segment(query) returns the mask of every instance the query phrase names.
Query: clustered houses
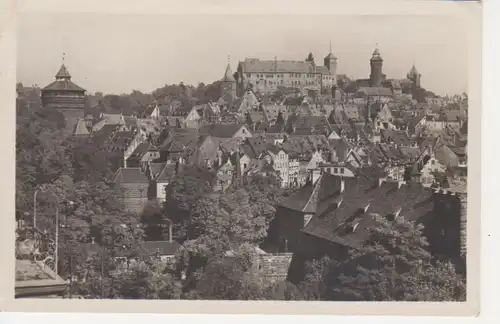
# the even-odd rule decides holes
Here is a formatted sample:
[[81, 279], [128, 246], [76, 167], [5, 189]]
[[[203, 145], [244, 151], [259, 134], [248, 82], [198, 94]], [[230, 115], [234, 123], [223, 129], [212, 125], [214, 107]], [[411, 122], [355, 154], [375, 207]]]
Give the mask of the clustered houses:
[[[233, 182], [255, 174], [278, 177], [283, 188], [296, 188], [297, 192], [278, 207], [269, 238], [274, 250], [283, 253], [282, 258], [256, 250], [261, 262], [270, 264], [276, 261], [283, 276], [283, 263], [288, 265], [291, 257], [303, 259], [326, 253], [336, 258], [345, 257], [346, 249], [363, 245], [375, 214], [393, 219], [400, 217], [428, 225], [431, 243], [438, 235], [446, 235], [450, 243], [445, 246], [434, 245], [435, 252], [455, 257], [461, 253], [453, 250], [454, 242], [461, 242], [464, 253], [467, 159], [467, 108], [459, 105], [449, 109], [449, 102], [432, 97], [422, 104], [411, 97], [411, 88], [420, 87], [420, 75], [414, 66], [404, 79], [388, 79], [382, 72], [382, 58], [377, 48], [370, 59], [371, 74], [368, 79], [354, 80], [354, 89], [348, 90], [337, 86], [337, 79], [347, 82], [346, 77], [336, 76], [337, 60], [331, 53], [325, 58], [325, 66], [316, 66], [312, 60], [305, 62], [247, 59], [239, 64], [235, 75], [228, 64], [222, 79], [220, 99], [214, 102], [192, 103], [185, 100], [173, 100], [167, 105], [150, 105], [139, 116], [124, 116], [120, 114], [101, 114], [79, 118], [74, 131], [74, 136], [89, 137], [96, 146], [105, 151], [115, 171], [113, 179], [118, 195], [128, 210], [139, 214], [149, 200], [166, 201], [166, 186], [174, 179], [189, 174], [205, 179], [217, 191], [226, 191]], [[72, 86], [72, 93], [60, 94], [50, 87], [46, 90], [45, 101], [76, 100], [71, 109], [78, 109], [82, 89]], [[57, 81], [69, 83], [69, 74], [64, 66], [58, 74]], [[165, 249], [158, 243], [159, 255]]]

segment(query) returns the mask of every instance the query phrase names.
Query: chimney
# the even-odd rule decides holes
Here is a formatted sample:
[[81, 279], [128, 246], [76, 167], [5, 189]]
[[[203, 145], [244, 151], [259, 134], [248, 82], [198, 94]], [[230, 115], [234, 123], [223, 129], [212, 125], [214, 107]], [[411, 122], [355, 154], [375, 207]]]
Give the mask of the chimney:
[[384, 178], [386, 177], [379, 177], [378, 180], [378, 187], [380, 187], [386, 179]]
[[401, 180], [398, 180], [398, 189], [400, 189], [401, 188], [404, 183], [405, 185], [405, 181]]
[[172, 239], [173, 233], [173, 225], [171, 221], [169, 223], [169, 243], [172, 243], [173, 241], [173, 237]]
[[312, 170], [312, 182], [313, 186], [317, 182], [321, 175], [321, 173], [319, 169], [316, 169]]
[[92, 237], [92, 242], [90, 243], [95, 244], [95, 239], [96, 238]]
[[340, 191], [342, 194], [345, 190], [345, 181], [343, 177], [341, 177], [340, 187]]

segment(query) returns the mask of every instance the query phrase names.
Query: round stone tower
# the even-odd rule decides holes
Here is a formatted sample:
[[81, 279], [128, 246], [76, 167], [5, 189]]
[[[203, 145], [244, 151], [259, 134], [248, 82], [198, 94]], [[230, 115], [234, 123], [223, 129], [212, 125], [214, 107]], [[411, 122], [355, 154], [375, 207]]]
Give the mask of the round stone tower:
[[370, 78], [370, 86], [373, 87], [379, 87], [381, 86], [382, 78], [383, 75], [382, 70], [383, 60], [377, 47], [374, 51], [370, 60], [371, 71]]

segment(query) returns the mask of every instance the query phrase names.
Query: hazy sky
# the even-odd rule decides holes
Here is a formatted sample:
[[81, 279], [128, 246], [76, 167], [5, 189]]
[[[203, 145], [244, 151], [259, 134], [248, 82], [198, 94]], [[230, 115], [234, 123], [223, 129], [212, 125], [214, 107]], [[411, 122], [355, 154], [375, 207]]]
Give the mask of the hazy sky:
[[330, 40], [332, 44], [332, 51], [338, 58], [338, 73], [357, 78], [368, 78], [370, 57], [377, 42], [384, 61], [383, 72], [390, 78], [404, 77], [414, 63], [421, 74], [423, 86], [441, 95], [460, 93], [467, 90], [467, 41], [463, 23], [457, 18], [438, 16], [291, 16], [181, 15], [41, 14], [26, 13], [19, 17], [17, 66], [18, 80], [26, 85], [37, 84], [42, 87], [53, 81], [62, 61], [62, 52], [66, 53], [65, 63], [75, 82], [90, 92], [101, 91], [105, 93], [126, 93], [134, 89], [149, 92], [166, 84], [183, 82], [187, 84], [209, 83], [222, 78], [229, 54], [232, 68], [235, 72], [238, 62], [246, 57], [285, 60], [304, 60], [309, 52], [313, 53], [317, 63], [322, 64], [324, 55], [328, 54]]

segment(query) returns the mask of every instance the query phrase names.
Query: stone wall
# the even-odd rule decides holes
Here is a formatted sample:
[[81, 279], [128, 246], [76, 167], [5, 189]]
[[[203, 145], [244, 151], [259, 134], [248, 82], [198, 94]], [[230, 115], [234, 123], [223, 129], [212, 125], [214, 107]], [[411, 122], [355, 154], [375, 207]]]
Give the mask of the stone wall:
[[258, 256], [257, 261], [258, 273], [260, 277], [265, 283], [270, 284], [277, 281], [282, 281], [287, 279], [289, 269], [293, 254], [291, 253], [278, 253], [274, 254], [267, 254]]
[[126, 184], [119, 184], [118, 198], [123, 204], [126, 210], [132, 212], [141, 212], [148, 200], [148, 193], [149, 183], [128, 183]]

